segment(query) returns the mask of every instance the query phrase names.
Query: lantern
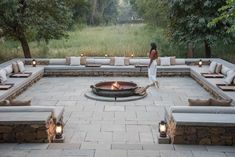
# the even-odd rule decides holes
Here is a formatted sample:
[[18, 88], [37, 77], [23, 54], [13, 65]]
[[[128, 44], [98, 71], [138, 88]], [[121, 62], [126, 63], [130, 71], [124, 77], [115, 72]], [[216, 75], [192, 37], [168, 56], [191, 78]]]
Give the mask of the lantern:
[[159, 124], [159, 129], [160, 137], [166, 137], [167, 129], [166, 122], [165, 121], [161, 121]]
[[36, 67], [37, 63], [35, 59], [33, 59], [32, 62], [32, 66], [35, 67]]
[[85, 55], [82, 53], [79, 55], [82, 57]]
[[62, 124], [59, 122], [57, 122], [56, 127], [56, 137], [54, 138], [59, 139], [61, 139], [62, 138], [63, 130]]
[[201, 58], [198, 63], [198, 66], [201, 67], [202, 67], [202, 63], [203, 65]]

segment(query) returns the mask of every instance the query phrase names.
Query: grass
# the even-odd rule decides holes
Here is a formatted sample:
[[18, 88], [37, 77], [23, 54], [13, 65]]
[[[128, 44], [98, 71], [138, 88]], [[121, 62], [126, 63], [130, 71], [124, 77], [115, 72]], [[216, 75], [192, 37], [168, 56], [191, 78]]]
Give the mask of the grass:
[[[82, 53], [88, 56], [104, 56], [106, 53], [110, 56], [130, 56], [132, 53], [136, 56], [146, 56], [150, 48], [150, 43], [154, 41], [158, 44], [158, 48], [161, 56], [167, 56], [174, 55], [178, 57], [186, 57], [187, 48], [185, 46], [173, 45], [165, 36], [164, 28], [152, 29], [144, 24], [129, 24], [127, 25], [121, 25], [101, 27], [86, 27], [82, 29], [78, 28], [68, 33], [68, 38], [64, 38], [59, 40], [51, 40], [48, 45], [43, 42], [30, 42], [30, 47], [33, 57], [49, 58], [58, 57], [58, 58], [73, 55], [78, 56]], [[23, 53], [19, 43], [15, 41], [6, 41], [1, 43], [0, 44], [0, 59], [5, 60], [17, 57], [23, 57]], [[214, 57], [219, 57], [227, 59], [235, 58], [234, 52], [235, 48], [235, 44], [227, 45], [223, 45], [219, 43], [214, 47], [212, 49]], [[204, 50], [203, 45], [197, 44], [195, 51], [195, 57], [203, 57], [203, 52]]]

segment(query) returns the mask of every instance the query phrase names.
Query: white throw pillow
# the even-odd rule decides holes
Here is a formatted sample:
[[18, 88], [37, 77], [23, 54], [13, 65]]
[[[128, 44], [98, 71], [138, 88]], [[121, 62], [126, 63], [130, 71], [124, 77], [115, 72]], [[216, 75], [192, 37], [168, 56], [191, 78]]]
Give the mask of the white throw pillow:
[[80, 66], [80, 57], [71, 57], [70, 60], [70, 66]]
[[117, 66], [124, 66], [125, 65], [124, 58], [125, 57], [115, 57], [115, 61], [114, 65]]
[[209, 67], [209, 72], [211, 73], [215, 73], [216, 68], [217, 64], [216, 62], [212, 61]]
[[7, 66], [3, 69], [5, 70], [7, 75], [10, 75], [13, 71], [13, 69], [12, 64]]
[[223, 75], [227, 75], [228, 71], [232, 70], [231, 69], [223, 65], [222, 66], [221, 72]]
[[170, 57], [160, 57], [160, 60], [161, 66], [170, 66], [171, 65], [170, 61]]
[[229, 72], [228, 70], [227, 76], [224, 81], [225, 81], [226, 84], [231, 84], [235, 76], [235, 71], [231, 70]]
[[1, 69], [0, 72], [0, 78], [2, 82], [8, 81], [7, 80], [6, 71], [3, 69]]
[[21, 72], [21, 73], [25, 71], [24, 63], [21, 61], [17, 61], [17, 64], [19, 68], [19, 72]]

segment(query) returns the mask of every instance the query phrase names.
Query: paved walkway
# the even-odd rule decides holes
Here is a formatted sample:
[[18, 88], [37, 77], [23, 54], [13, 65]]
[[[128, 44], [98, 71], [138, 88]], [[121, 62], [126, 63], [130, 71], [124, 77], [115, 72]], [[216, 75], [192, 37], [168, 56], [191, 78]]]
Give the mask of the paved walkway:
[[159, 145], [157, 140], [158, 126], [158, 122], [163, 118], [163, 106], [183, 105], [187, 105], [188, 98], [208, 98], [212, 96], [208, 93], [193, 80], [188, 77], [179, 77], [159, 78], [160, 88], [151, 87], [148, 91], [148, 96], [141, 100], [129, 102], [103, 102], [91, 100], [84, 97], [84, 93], [89, 90], [90, 85], [100, 81], [120, 80], [136, 82], [140, 86], [145, 86], [149, 83], [147, 78], [143, 77], [136, 78], [128, 77], [68, 77], [50, 78], [51, 77], [42, 79], [16, 99], [32, 99], [32, 105], [48, 105], [65, 106], [65, 112], [64, 116], [65, 126], [65, 135], [66, 139], [65, 143], [59, 144], [0, 144], [0, 156], [19, 157], [69, 157], [73, 156], [82, 157], [212, 157], [235, 157], [235, 147], [215, 146], [174, 145]]

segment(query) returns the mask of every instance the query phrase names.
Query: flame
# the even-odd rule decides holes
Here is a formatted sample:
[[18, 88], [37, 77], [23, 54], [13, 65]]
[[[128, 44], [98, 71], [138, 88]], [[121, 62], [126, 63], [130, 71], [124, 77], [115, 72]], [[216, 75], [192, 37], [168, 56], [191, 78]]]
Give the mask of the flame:
[[117, 81], [116, 82], [112, 84], [111, 89], [112, 90], [114, 90], [117, 89], [115, 90], [120, 89], [120, 86]]

